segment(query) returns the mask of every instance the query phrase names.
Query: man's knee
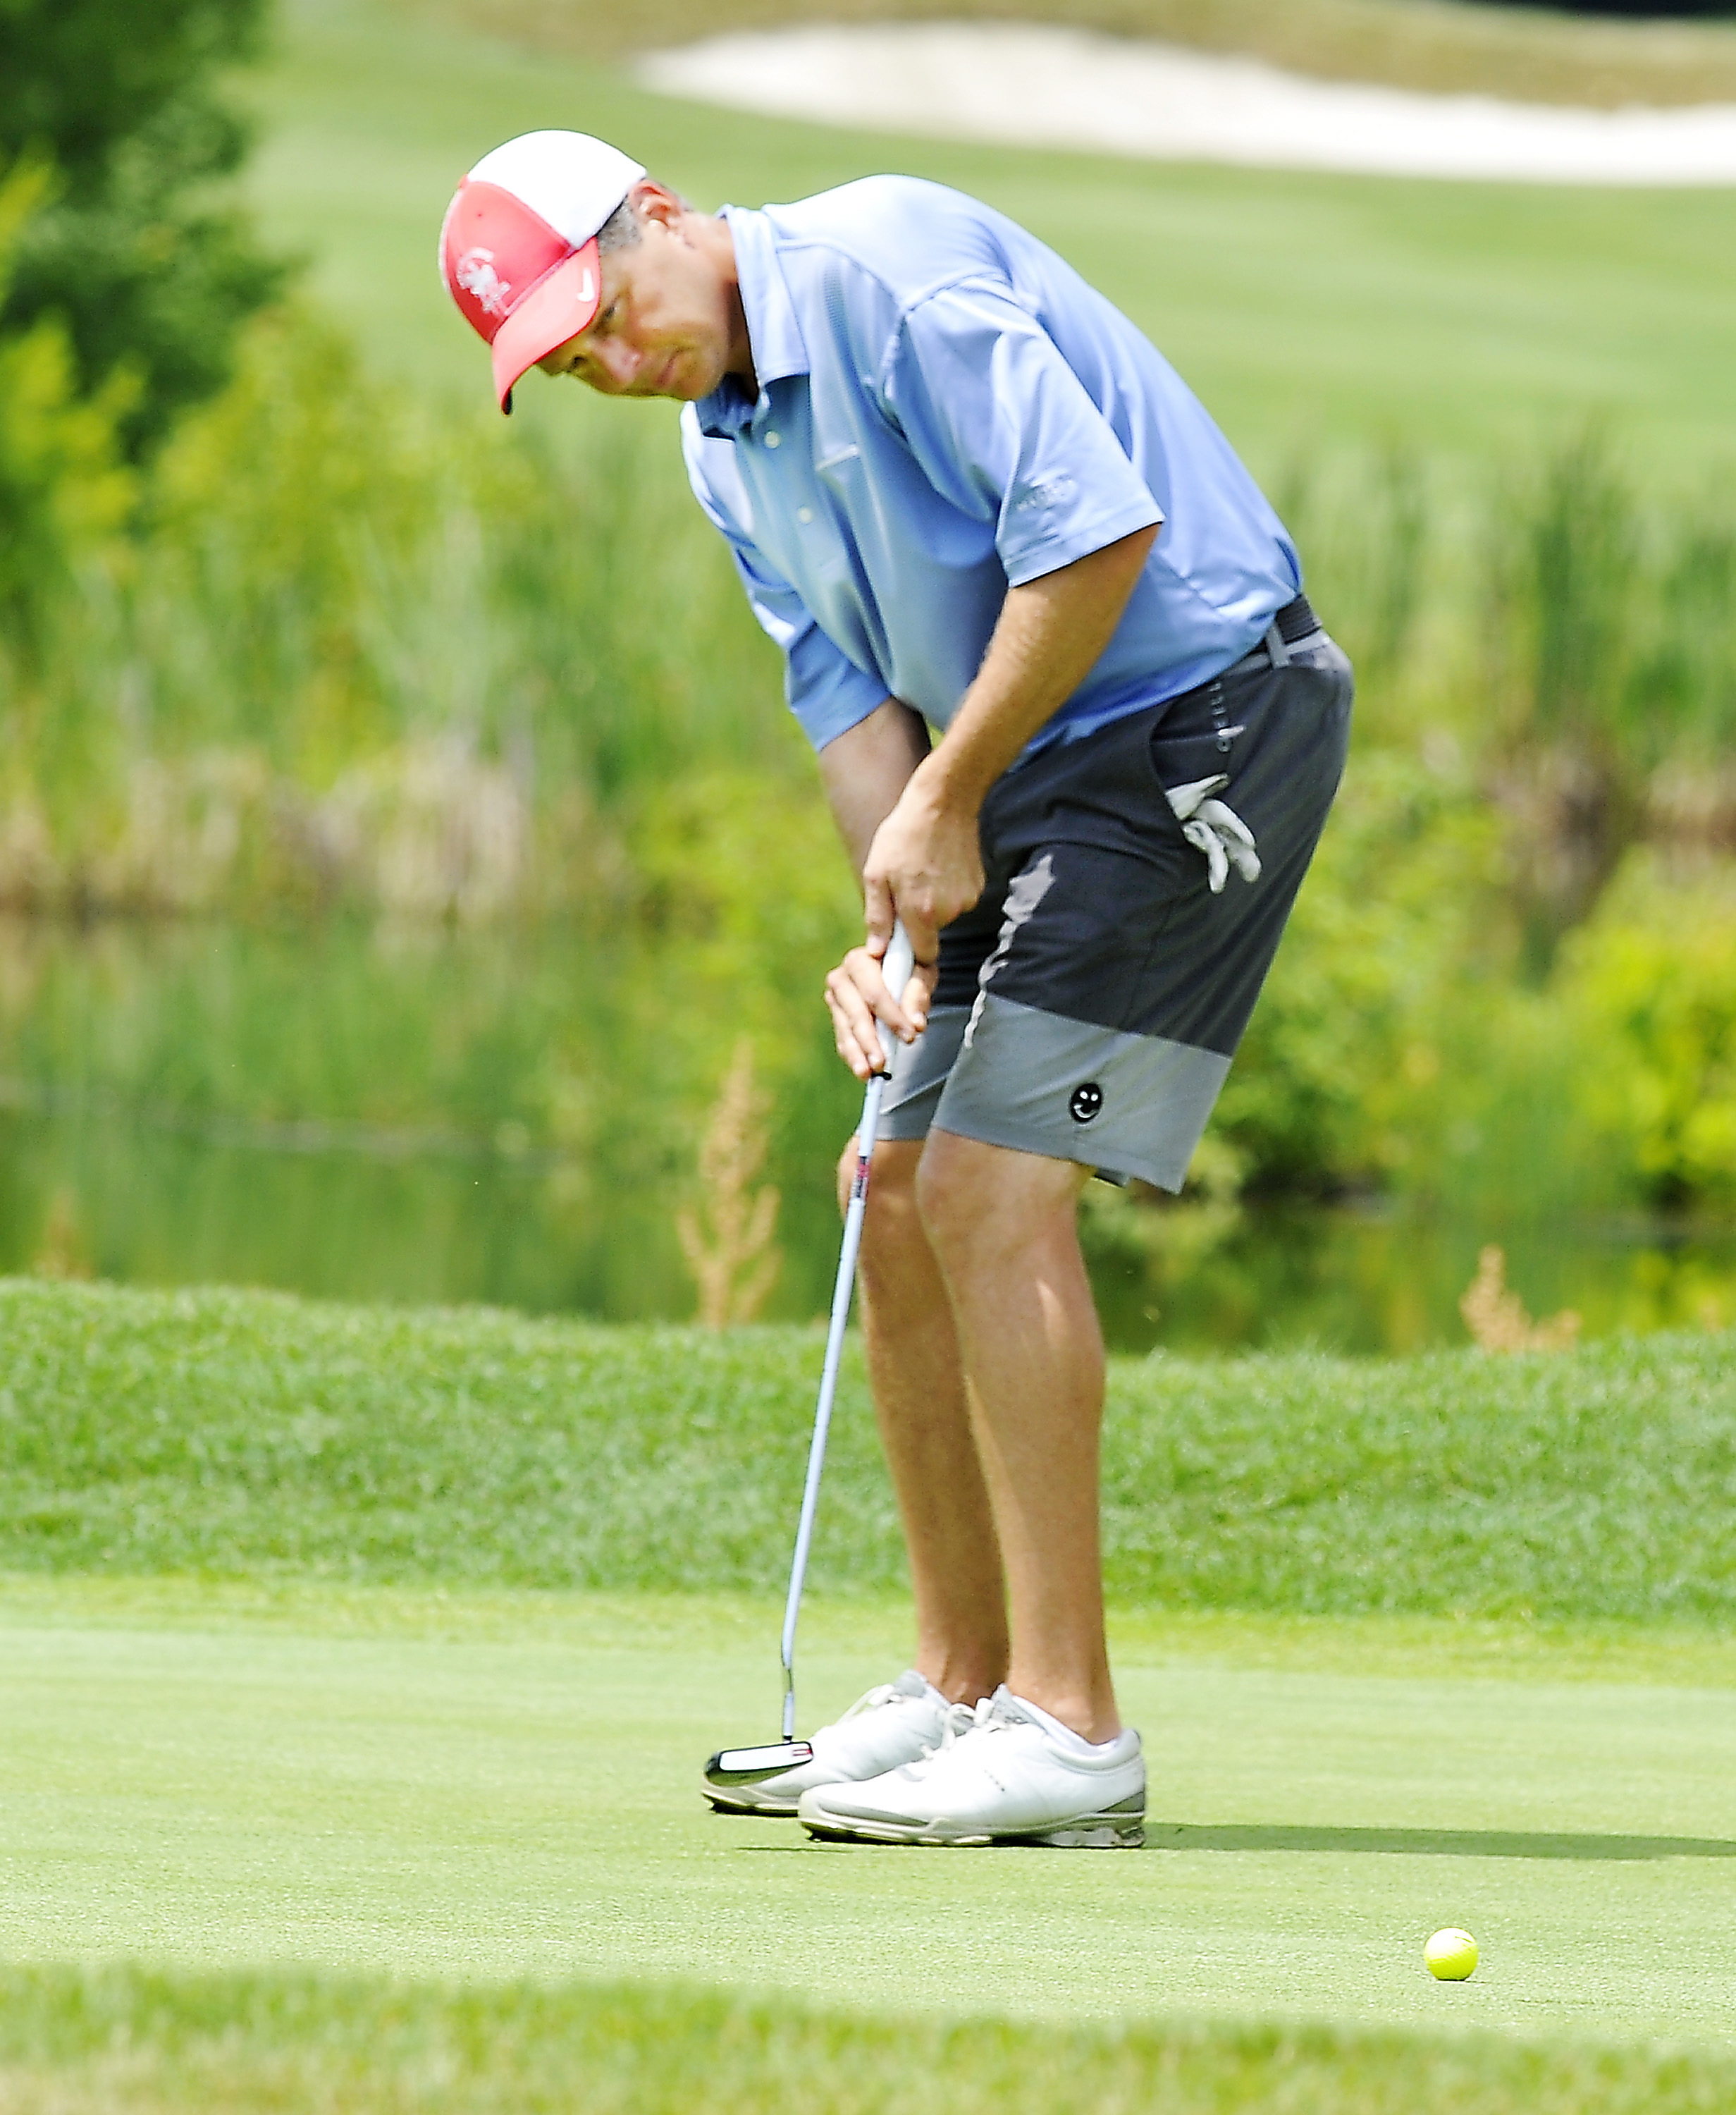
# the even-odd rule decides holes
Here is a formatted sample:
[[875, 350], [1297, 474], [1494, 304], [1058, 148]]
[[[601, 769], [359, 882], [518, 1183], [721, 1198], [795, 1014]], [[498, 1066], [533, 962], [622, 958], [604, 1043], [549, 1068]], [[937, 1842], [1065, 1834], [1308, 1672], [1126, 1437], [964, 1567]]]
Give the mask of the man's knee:
[[1084, 1171], [1074, 1164], [987, 1145], [950, 1133], [932, 1131], [916, 1172], [914, 1197], [928, 1239], [944, 1262], [955, 1269], [1005, 1255], [1051, 1238], [1058, 1228], [1070, 1232]]

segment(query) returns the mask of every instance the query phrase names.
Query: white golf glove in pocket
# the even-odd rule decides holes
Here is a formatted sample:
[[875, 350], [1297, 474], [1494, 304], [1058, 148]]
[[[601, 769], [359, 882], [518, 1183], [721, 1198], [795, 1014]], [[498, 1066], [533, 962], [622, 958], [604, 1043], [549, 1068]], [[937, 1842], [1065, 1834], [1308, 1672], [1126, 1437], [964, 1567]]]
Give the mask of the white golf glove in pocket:
[[1207, 858], [1209, 886], [1212, 893], [1222, 893], [1231, 865], [1247, 883], [1257, 880], [1262, 870], [1254, 836], [1242, 820], [1225, 802], [1213, 797], [1230, 782], [1226, 774], [1220, 774], [1166, 790], [1166, 798], [1183, 828], [1184, 838]]

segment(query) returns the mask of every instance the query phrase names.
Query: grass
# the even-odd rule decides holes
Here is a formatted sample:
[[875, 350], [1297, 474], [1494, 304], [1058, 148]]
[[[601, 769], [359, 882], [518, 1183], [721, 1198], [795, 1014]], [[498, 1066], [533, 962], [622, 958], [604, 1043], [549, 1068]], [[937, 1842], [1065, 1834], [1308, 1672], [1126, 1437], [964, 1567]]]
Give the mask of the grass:
[[[695, 1783], [706, 1751], [775, 1723], [776, 1600], [819, 1343], [811, 1331], [610, 1330], [472, 1311], [384, 1313], [240, 1292], [158, 1295], [11, 1281], [0, 1295], [0, 2105], [11, 2115], [529, 2110], [1125, 2110], [1338, 2115], [1672, 2114], [1731, 2105], [1729, 1861], [1736, 1857], [1736, 1640], [1727, 1626], [1609, 1619], [1728, 1609], [1733, 1369], [1728, 1339], [1651, 1338], [1546, 1360], [1119, 1362], [1109, 1457], [1117, 1686], [1152, 1761], [1149, 1852], [1139, 1859], [928, 1856], [809, 1846], [787, 1824], [711, 1817]], [[843, 1406], [800, 1661], [803, 1719], [824, 1720], [910, 1655], [889, 1508], [854, 1369]], [[1433, 1984], [1420, 1942], [1445, 1922], [1475, 1930], [1485, 1957], [1470, 1984]]]
[[[671, 1328], [614, 1328], [476, 1310], [371, 1310], [241, 1291], [159, 1294], [13, 1281], [0, 1287], [0, 1566], [47, 1571], [173, 1572], [626, 1590], [773, 1590], [782, 1576], [805, 1451], [819, 1343], [812, 1330], [775, 1328], [717, 1336]], [[1115, 1362], [1106, 1443], [1107, 1574], [1124, 1603], [1355, 1614], [1528, 1615], [1544, 1619], [1728, 1621], [1736, 1601], [1736, 1371], [1729, 1337], [1706, 1333], [1608, 1341], [1573, 1354], [1500, 1360], [1470, 1351], [1376, 1362], [1297, 1355], [1194, 1362], [1165, 1357]], [[903, 1585], [896, 1521], [854, 1358], [831, 1454], [815, 1577], [824, 1588], [873, 1594]]]
[[1474, 92], [1570, 103], [1694, 103], [1736, 94], [1736, 36], [1725, 23], [1592, 21], [1540, 8], [1463, 3], [1463, 0], [732, 0], [721, 11], [713, 0], [640, 0], [630, 12], [597, 0], [399, 0], [406, 17], [456, 21], [545, 49], [595, 59], [673, 45], [731, 30], [764, 28], [795, 21], [850, 21], [928, 17], [1058, 21], [1120, 34], [1150, 37], [1249, 56], [1321, 78], [1368, 80], [1437, 92]]
[[[0, 1772], [0, 1960], [44, 1970], [139, 1961], [154, 1970], [243, 1980], [209, 2002], [246, 2027], [249, 1974], [279, 1972], [479, 1984], [680, 1981], [751, 1996], [778, 1989], [836, 2013], [1059, 2023], [1216, 2021], [1216, 2062], [1248, 2022], [1359, 2035], [1470, 2030], [1604, 2043], [1727, 2041], [1736, 1947], [1726, 1915], [1736, 1815], [1728, 1757], [1736, 1719], [1729, 1646], [1665, 1638], [1655, 1656], [1600, 1663], [1601, 1633], [1519, 1636], [1477, 1670], [1445, 1626], [1412, 1626], [1408, 1655], [1356, 1667], [1357, 1626], [1138, 1618], [1117, 1632], [1118, 1683], [1153, 1759], [1149, 1851], [1143, 1858], [932, 1857], [812, 1847], [786, 1824], [721, 1821], [703, 1810], [695, 1772], [709, 1747], [775, 1720], [775, 1604], [300, 1588], [274, 1600], [198, 1585], [0, 1580], [0, 1672], [9, 1714]], [[803, 1716], [827, 1717], [909, 1655], [909, 1611], [818, 1603], [804, 1641]], [[1449, 1921], [1477, 1932], [1485, 1961], [1468, 1986], [1436, 1986], [1421, 1968], [1421, 1940]], [[349, 2035], [342, 1992], [305, 2003], [312, 2040]], [[23, 2039], [16, 1999], [0, 2004], [9, 2053]]]
[[914, 2115], [943, 2099], [950, 2115], [1111, 2115], [1160, 2104], [1170, 2115], [1213, 2115], [1280, 2107], [1291, 2115], [1413, 2115], [1420, 2107], [1452, 2108], [1457, 2115], [1678, 2115], [1725, 2107], [1736, 2088], [1736, 2064], [1707, 2053], [1518, 2048], [1486, 2039], [1191, 2025], [1104, 2031], [841, 2016], [786, 2002], [755, 2002], [699, 1989], [606, 1983], [474, 1990], [293, 1974], [199, 1977], [124, 1970], [0, 1976], [0, 2090], [12, 2115], [180, 2115], [184, 2109], [271, 2109], [340, 2115], [412, 2108], [434, 2115], [585, 2108], [588, 2115]]
[[[391, 10], [382, 0], [290, 0], [275, 63], [250, 89], [266, 129], [249, 185], [269, 233], [314, 257], [314, 286], [351, 322], [382, 369], [483, 401], [481, 356], [450, 310], [429, 262], [433, 234], [457, 174], [502, 136], [543, 124], [604, 131], [705, 204], [798, 196], [880, 167], [909, 168], [983, 195], [1057, 244], [1157, 340], [1259, 469], [1269, 472], [1290, 455], [1401, 438], [1419, 452], [1480, 464], [1599, 411], [1613, 415], [1661, 484], [1697, 478], [1729, 449], [1725, 349], [1736, 327], [1732, 192], [1624, 192], [1397, 181], [1146, 164], [822, 130], [652, 98], [594, 62]], [[520, 409], [538, 426], [664, 416], [530, 389]], [[1379, 12], [1408, 21], [1427, 11], [1395, 5]]]

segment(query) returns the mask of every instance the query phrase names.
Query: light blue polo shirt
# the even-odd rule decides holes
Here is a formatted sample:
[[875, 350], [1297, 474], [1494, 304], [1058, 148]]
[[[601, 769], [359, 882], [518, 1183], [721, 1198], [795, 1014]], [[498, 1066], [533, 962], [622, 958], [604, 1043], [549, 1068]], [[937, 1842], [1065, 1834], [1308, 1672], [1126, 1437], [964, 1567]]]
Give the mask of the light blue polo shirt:
[[1053, 252], [1003, 216], [957, 191], [914, 178], [879, 176], [763, 212], [726, 208], [759, 391], [757, 400], [733, 377], [681, 415], [686, 461], [695, 496], [730, 544], [758, 621], [786, 654], [789, 704], [818, 749], [895, 695], [944, 729], [978, 670], [1005, 593], [1152, 524], [1163, 525], [1115, 635], [1084, 681], [1031, 745], [1074, 737], [1203, 682], [1250, 651], [1302, 584], [1298, 556], [1282, 525], [1201, 404], [1142, 333]]

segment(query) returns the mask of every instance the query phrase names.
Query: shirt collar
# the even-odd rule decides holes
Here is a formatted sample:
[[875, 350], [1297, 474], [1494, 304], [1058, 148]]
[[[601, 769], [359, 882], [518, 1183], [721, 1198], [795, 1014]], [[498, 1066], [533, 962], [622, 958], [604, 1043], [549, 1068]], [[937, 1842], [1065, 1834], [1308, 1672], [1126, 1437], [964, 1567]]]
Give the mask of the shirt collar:
[[762, 212], [725, 206], [721, 210], [733, 239], [739, 285], [760, 394], [753, 401], [738, 377], [726, 375], [716, 390], [698, 401], [696, 410], [701, 432], [708, 437], [733, 439], [767, 409], [771, 384], [811, 370], [795, 308], [779, 263], [772, 225]]

